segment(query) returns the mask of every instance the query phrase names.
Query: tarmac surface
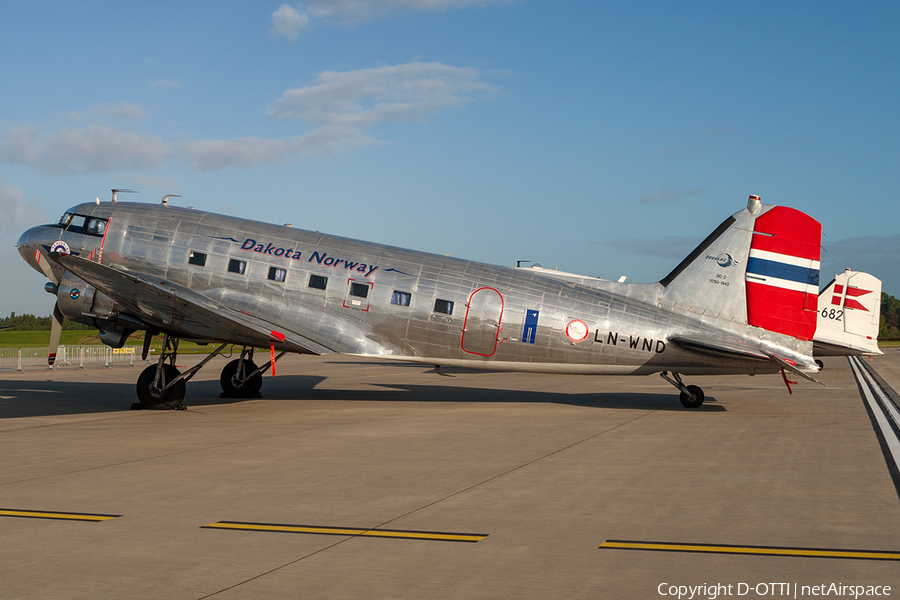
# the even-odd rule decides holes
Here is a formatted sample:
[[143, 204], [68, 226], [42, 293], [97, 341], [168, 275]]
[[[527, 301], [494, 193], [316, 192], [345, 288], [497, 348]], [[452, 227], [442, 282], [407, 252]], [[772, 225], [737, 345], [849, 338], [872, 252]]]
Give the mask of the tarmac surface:
[[[707, 401], [699, 410], [683, 409], [674, 388], [657, 377], [607, 377], [501, 374], [445, 368], [443, 378], [424, 366], [333, 357], [286, 356], [264, 380], [262, 400], [219, 400], [219, 373], [226, 360], [217, 357], [187, 385], [186, 411], [131, 411], [139, 368], [0, 371], [0, 598], [518, 598], [658, 598], [678, 595], [678, 586], [727, 586], [695, 590], [694, 597], [813, 597], [813, 586], [870, 586], [884, 596], [900, 596], [900, 479], [847, 358], [826, 359], [820, 386], [801, 379], [790, 396], [780, 375], [685, 378], [704, 389]], [[900, 349], [868, 362], [890, 386], [900, 390]], [[616, 548], [621, 542], [651, 544], [643, 550]], [[185, 355], [177, 364], [190, 366], [200, 359]]]

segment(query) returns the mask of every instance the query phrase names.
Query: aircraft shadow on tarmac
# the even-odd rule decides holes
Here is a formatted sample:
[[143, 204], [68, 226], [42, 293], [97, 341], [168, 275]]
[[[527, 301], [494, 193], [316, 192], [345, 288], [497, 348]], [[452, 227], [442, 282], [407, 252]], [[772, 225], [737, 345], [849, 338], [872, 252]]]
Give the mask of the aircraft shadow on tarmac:
[[[496, 389], [442, 385], [442, 380], [430, 385], [392, 383], [381, 389], [349, 390], [316, 388], [325, 377], [298, 375], [281, 375], [274, 379], [267, 378], [263, 390], [263, 399], [270, 401], [348, 401], [371, 402], [520, 403], [550, 403], [597, 408], [687, 411], [680, 404], [677, 394], [604, 392], [570, 394], [559, 392]], [[127, 411], [135, 399], [135, 385], [131, 383], [49, 381], [22, 377], [17, 379], [0, 381], [0, 419]], [[190, 382], [184, 404], [189, 408], [239, 403], [246, 400], [219, 397], [221, 390], [216, 380]], [[691, 412], [725, 411], [725, 407], [715, 404], [715, 398], [707, 397], [707, 403]], [[461, 369], [454, 369], [455, 374], [463, 373]]]

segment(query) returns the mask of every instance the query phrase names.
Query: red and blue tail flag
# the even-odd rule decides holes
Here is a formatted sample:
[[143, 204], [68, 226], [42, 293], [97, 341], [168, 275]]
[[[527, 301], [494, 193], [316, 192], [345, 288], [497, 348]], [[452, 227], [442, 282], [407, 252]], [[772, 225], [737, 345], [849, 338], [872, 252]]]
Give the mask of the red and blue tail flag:
[[756, 219], [745, 275], [746, 284], [748, 324], [804, 340], [812, 340], [816, 330], [821, 241], [821, 224], [804, 213], [791, 208], [778, 206], [771, 209]]

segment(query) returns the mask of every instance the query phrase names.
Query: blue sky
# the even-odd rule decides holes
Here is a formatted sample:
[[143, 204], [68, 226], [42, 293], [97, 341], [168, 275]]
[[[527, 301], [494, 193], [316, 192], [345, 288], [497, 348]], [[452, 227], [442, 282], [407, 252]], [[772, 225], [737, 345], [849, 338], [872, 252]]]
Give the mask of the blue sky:
[[109, 198], [111, 187], [140, 190], [126, 199], [156, 203], [166, 193], [181, 194], [180, 205], [505, 265], [522, 259], [607, 279], [658, 281], [724, 218], [743, 207], [749, 194], [806, 212], [824, 224], [822, 283], [847, 266], [883, 278], [886, 291], [900, 297], [900, 107], [900, 5], [893, 2], [702, 3], [503, 0], [310, 0], [298, 3], [232, 2], [47, 2], [5, 3], [0, 16], [0, 278], [17, 283], [0, 295], [0, 312], [49, 314], [53, 300], [42, 291], [43, 280], [20, 260], [12, 247], [22, 229], [56, 219], [75, 203]]

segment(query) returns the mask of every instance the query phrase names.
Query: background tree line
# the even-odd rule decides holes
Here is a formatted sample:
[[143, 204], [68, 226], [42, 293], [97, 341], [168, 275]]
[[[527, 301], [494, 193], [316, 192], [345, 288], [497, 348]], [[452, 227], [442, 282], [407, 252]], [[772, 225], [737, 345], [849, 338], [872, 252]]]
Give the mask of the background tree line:
[[[31, 314], [17, 315], [13, 311], [9, 317], [0, 319], [0, 328], [5, 328], [10, 327], [15, 330], [20, 331], [43, 331], [51, 329], [52, 316], [38, 317]], [[96, 328], [74, 322], [64, 317], [63, 326], [63, 330], [95, 330]]]
[[[900, 340], [900, 300], [886, 293], [882, 293], [881, 312], [879, 335], [879, 340]], [[0, 328], [11, 327], [17, 331], [47, 330], [51, 329], [51, 316], [37, 317], [31, 314], [17, 315], [13, 312], [10, 316], [0, 320]], [[93, 330], [94, 328], [64, 319], [63, 329], [70, 330]]]
[[881, 314], [879, 334], [879, 340], [895, 340], [900, 339], [900, 300], [886, 293], [882, 293]]

